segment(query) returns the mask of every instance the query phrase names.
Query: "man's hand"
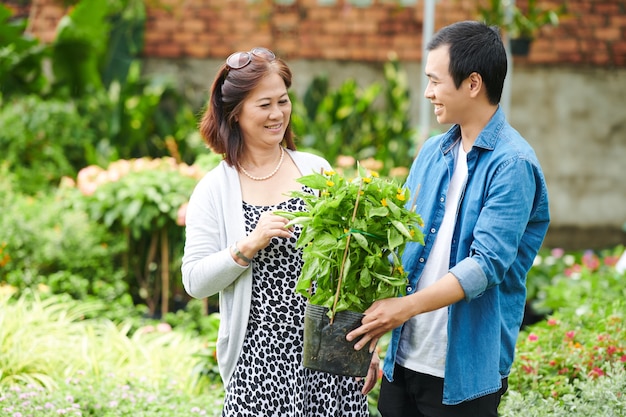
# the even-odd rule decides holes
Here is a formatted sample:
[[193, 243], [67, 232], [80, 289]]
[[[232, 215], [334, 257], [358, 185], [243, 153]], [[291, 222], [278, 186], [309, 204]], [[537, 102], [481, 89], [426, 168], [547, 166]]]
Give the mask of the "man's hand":
[[354, 346], [355, 350], [360, 350], [369, 342], [370, 346], [369, 351], [373, 352], [380, 337], [386, 333], [401, 325], [413, 315], [408, 307], [411, 305], [410, 297], [402, 297], [398, 298], [390, 298], [376, 301], [364, 312], [365, 316], [362, 320], [362, 325], [349, 333], [346, 338], [349, 342], [362, 336]]

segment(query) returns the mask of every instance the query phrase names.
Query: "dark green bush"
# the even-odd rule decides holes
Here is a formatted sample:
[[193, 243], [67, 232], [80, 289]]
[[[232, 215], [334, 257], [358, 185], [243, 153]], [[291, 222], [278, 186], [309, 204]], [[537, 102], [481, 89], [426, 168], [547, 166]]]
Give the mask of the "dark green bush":
[[75, 176], [79, 168], [85, 165], [85, 149], [92, 149], [95, 141], [94, 132], [88, 125], [87, 119], [81, 116], [72, 102], [56, 100], [44, 100], [36, 96], [21, 97], [15, 96], [3, 104], [0, 113], [0, 147], [3, 153], [3, 159], [14, 174], [19, 189], [29, 194], [57, 185], [63, 176]]
[[22, 291], [28, 288], [38, 287], [50, 294], [62, 293], [69, 294], [76, 299], [98, 298], [109, 304], [131, 306], [123, 270], [112, 261], [125, 247], [125, 242], [118, 239], [101, 224], [90, 221], [85, 212], [70, 208], [67, 202], [73, 197], [63, 190], [51, 195], [29, 196], [12, 191], [10, 184], [11, 175], [0, 178], [0, 212], [0, 280]]
[[302, 100], [294, 99], [294, 107], [292, 122], [294, 132], [303, 146], [319, 151], [334, 165], [339, 155], [348, 155], [360, 160], [372, 158], [382, 163], [381, 174], [388, 175], [391, 168], [410, 167], [415, 155], [415, 129], [411, 126], [409, 113], [410, 99], [406, 75], [401, 69], [397, 60], [393, 57], [384, 66], [385, 83], [374, 83], [364, 88], [359, 87], [355, 79], [347, 79], [335, 92], [330, 89], [327, 77], [323, 76], [316, 77], [308, 88]]

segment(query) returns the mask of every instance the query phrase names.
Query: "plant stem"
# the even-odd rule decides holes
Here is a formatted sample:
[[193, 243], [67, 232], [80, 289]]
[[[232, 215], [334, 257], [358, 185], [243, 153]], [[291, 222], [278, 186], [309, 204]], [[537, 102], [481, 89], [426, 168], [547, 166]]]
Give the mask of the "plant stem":
[[[343, 273], [346, 259], [348, 254], [351, 235], [351, 233], [349, 233], [346, 240], [346, 245], [343, 256], [342, 262], [338, 279], [338, 283], [334, 301], [333, 306], [331, 313], [330, 324], [333, 324], [337, 303], [339, 298], [343, 277]], [[356, 215], [360, 199], [361, 192], [363, 181], [361, 180], [359, 184], [359, 187], [356, 195], [355, 204], [351, 220], [351, 224], [355, 221]]]

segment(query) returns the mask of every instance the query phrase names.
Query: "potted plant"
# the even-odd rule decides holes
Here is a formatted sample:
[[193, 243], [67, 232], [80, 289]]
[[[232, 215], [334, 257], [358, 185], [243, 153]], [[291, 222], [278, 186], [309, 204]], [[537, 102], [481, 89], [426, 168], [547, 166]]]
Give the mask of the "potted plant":
[[303, 265], [296, 290], [308, 299], [305, 317], [305, 342], [303, 366], [342, 375], [365, 376], [372, 355], [367, 350], [355, 351], [352, 342], [345, 341], [345, 335], [360, 325], [363, 313], [375, 300], [403, 295], [408, 281], [400, 258], [408, 241], [423, 242], [422, 223], [421, 216], [405, 206], [410, 194], [408, 189], [400, 187], [394, 180], [380, 178], [375, 172], [366, 173], [359, 168], [357, 177], [350, 181], [334, 171], [329, 171], [303, 176], [298, 181], [318, 194], [301, 191], [291, 193], [305, 201], [307, 211], [278, 213], [290, 219], [288, 226], [299, 224], [302, 228], [297, 244], [303, 251]]
[[[479, 19], [489, 25], [494, 25], [500, 27], [506, 32], [510, 39], [511, 53], [514, 55], [527, 55], [529, 51], [530, 45], [537, 35], [542, 27], [547, 26], [558, 26], [559, 22], [559, 17], [566, 13], [566, 6], [564, 3], [554, 9], [542, 8], [537, 2], [537, 0], [526, 0], [526, 7], [522, 9], [516, 5], [511, 5], [510, 0], [489, 0], [488, 7], [478, 6]], [[512, 9], [508, 11], [509, 6]]]

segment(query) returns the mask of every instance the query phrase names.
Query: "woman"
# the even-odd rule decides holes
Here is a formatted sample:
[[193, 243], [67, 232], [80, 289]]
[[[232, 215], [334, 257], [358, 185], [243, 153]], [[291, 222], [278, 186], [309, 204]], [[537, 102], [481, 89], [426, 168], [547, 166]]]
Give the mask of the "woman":
[[303, 175], [330, 168], [328, 162], [319, 156], [297, 151], [290, 126], [291, 103], [288, 95], [292, 74], [286, 63], [264, 48], [255, 48], [250, 51], [233, 53], [221, 67], [212, 86], [209, 104], [200, 124], [200, 132], [213, 152], [223, 154], [223, 161], [200, 181], [190, 199], [186, 220], [186, 242], [182, 268], [184, 288], [192, 297], [203, 298], [219, 292], [221, 320], [217, 345], [218, 364], [226, 392], [222, 416], [368, 416], [366, 394], [376, 382], [377, 363], [373, 364], [366, 381], [309, 370], [301, 366], [305, 298], [295, 293], [295, 285], [302, 267], [301, 252], [295, 249], [299, 228], [285, 229], [287, 219], [271, 213], [275, 210], [304, 210], [303, 201], [286, 196], [290, 191], [303, 188], [296, 180]]

